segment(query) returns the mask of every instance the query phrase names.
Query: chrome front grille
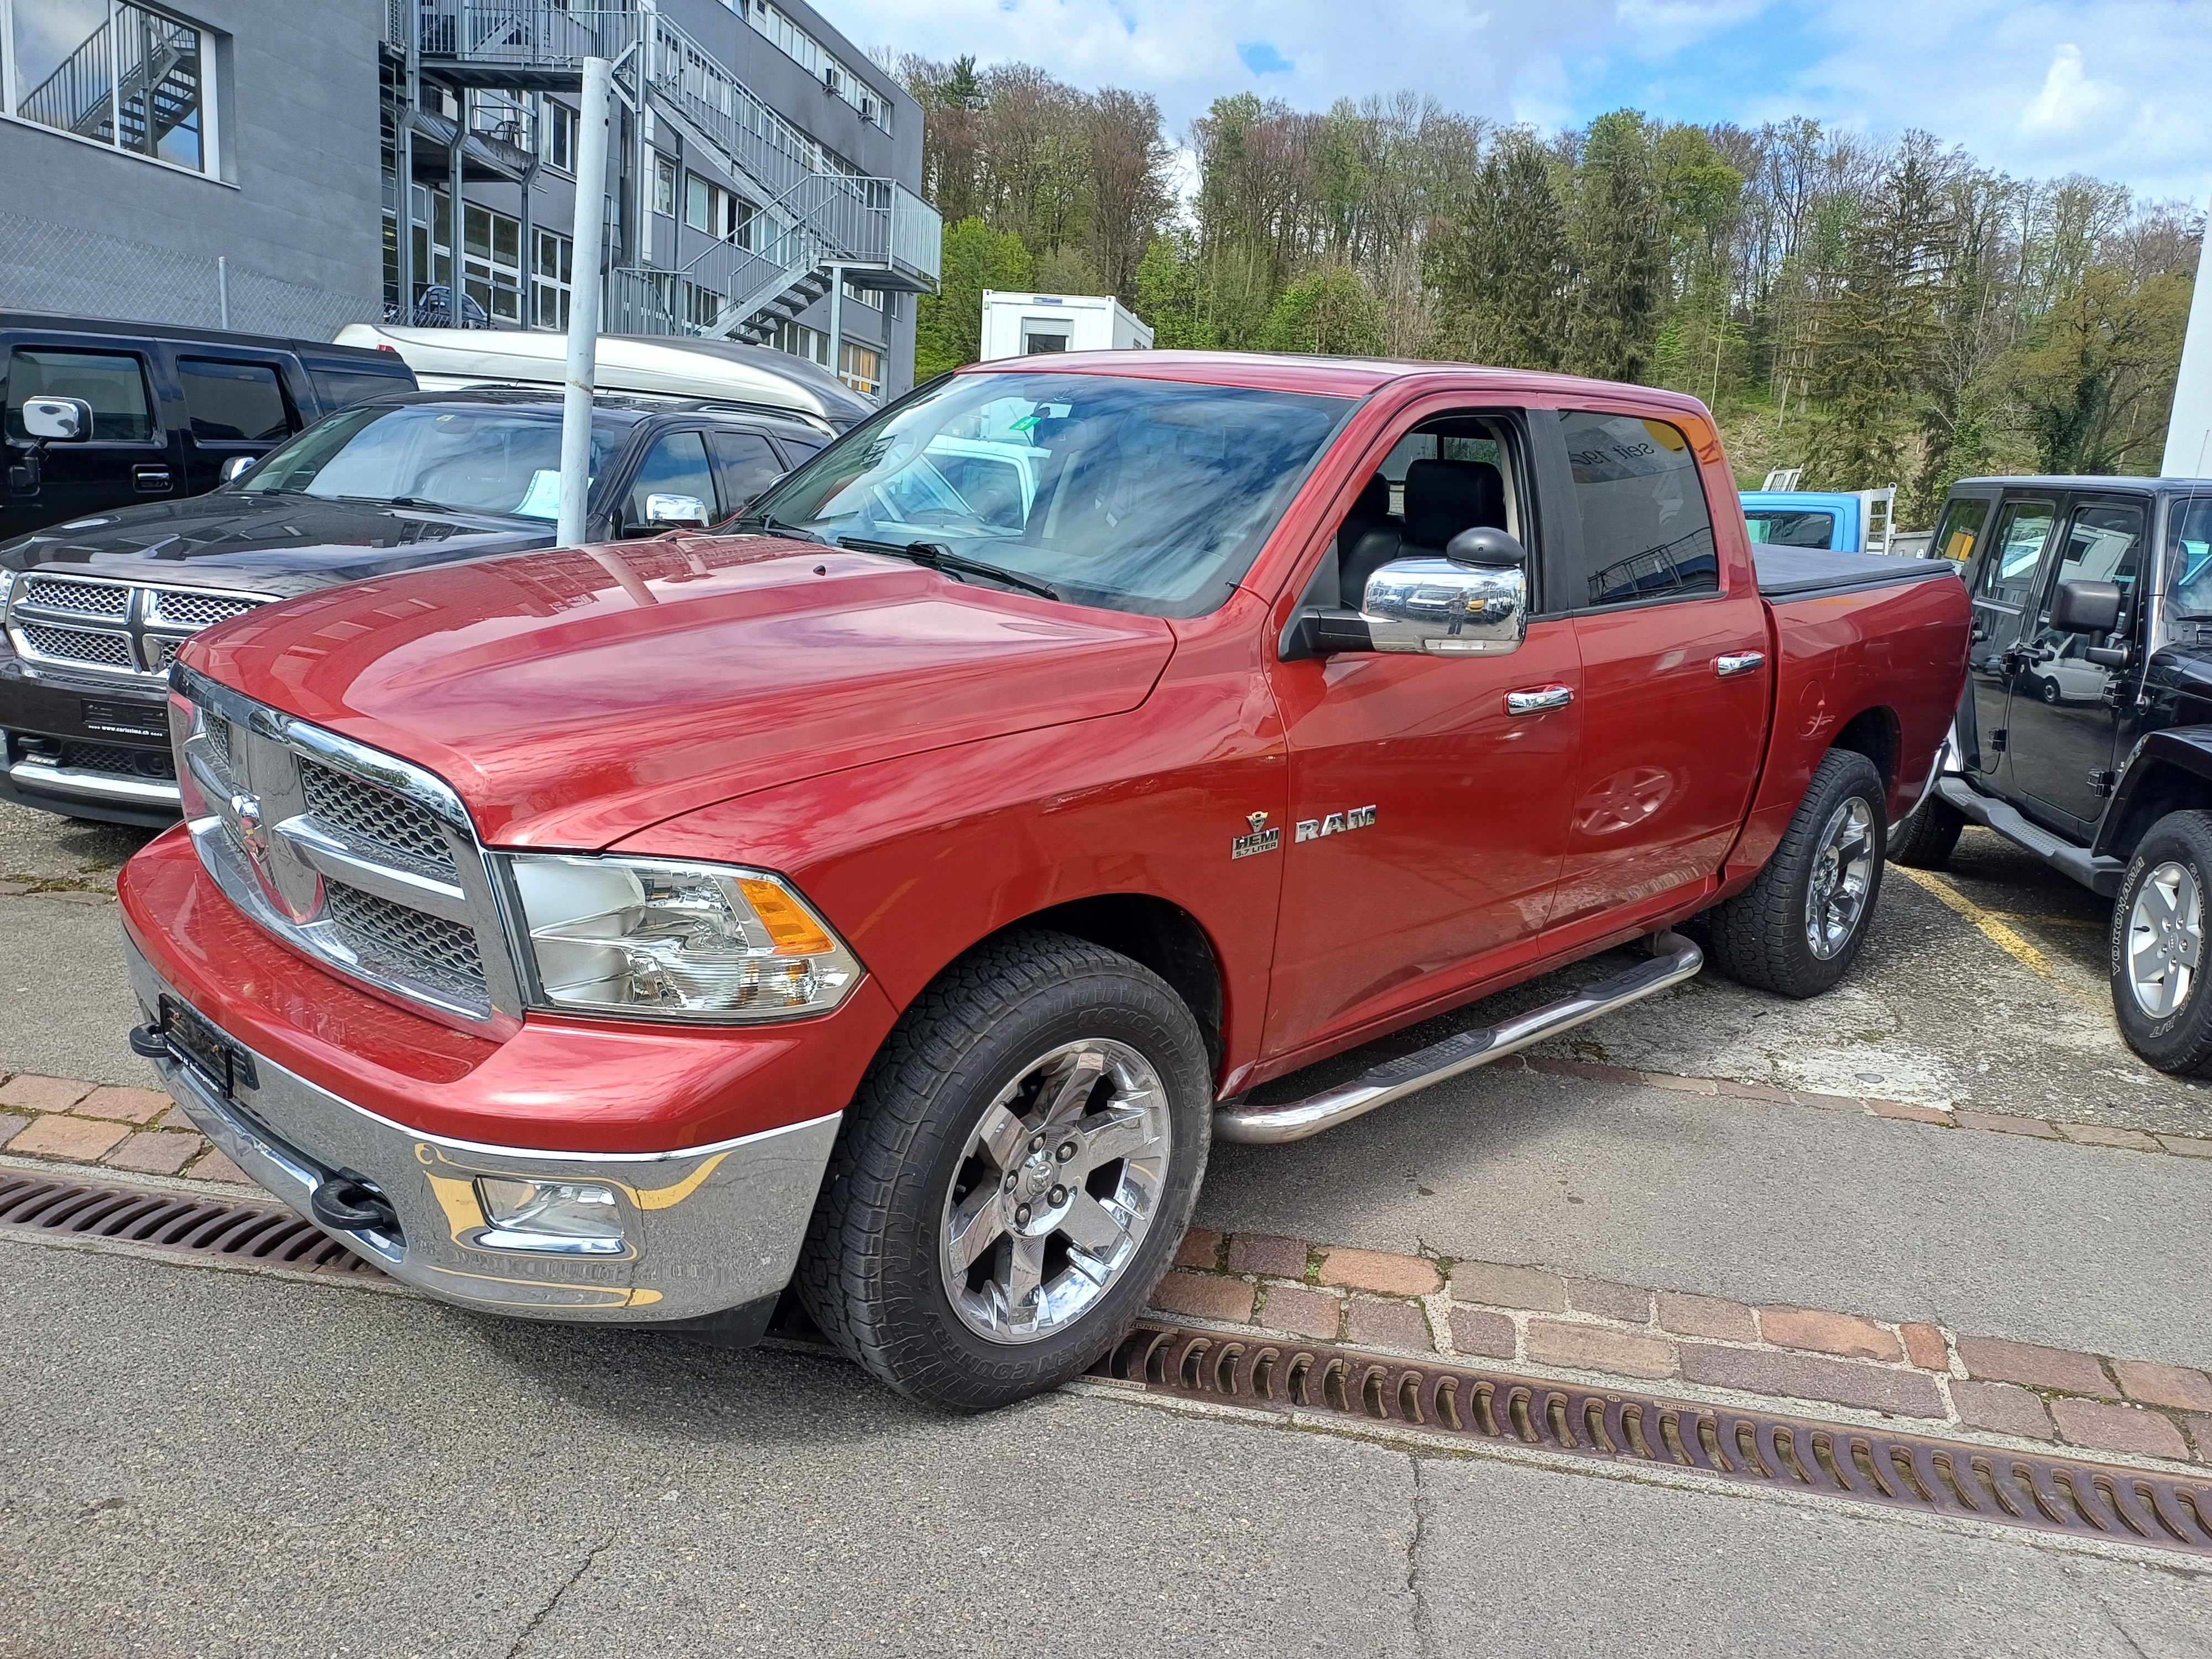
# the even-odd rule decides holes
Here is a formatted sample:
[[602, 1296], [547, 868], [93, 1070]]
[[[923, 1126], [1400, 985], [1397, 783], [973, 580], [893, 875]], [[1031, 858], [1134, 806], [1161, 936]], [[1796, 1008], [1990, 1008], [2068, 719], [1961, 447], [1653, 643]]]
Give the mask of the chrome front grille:
[[491, 871], [458, 796], [434, 775], [252, 702], [188, 670], [179, 671], [198, 713], [179, 754], [191, 777], [186, 820], [204, 865], [229, 898], [264, 928], [337, 970], [453, 1024], [466, 1026], [520, 1010], [520, 995]]
[[325, 824], [347, 831], [392, 854], [398, 860], [450, 877], [454, 873], [454, 861], [447, 839], [436, 817], [424, 809], [384, 789], [362, 782], [317, 761], [301, 760], [299, 773], [308, 810]]
[[165, 677], [182, 642], [201, 629], [245, 613], [268, 601], [268, 596], [160, 586], [90, 576], [62, 576], [36, 571], [20, 579], [7, 617], [14, 649], [26, 660], [153, 680]]
[[377, 896], [337, 881], [325, 883], [325, 900], [331, 924], [362, 968], [389, 979], [416, 981], [464, 1002], [483, 1002], [488, 989], [477, 939], [471, 928]]

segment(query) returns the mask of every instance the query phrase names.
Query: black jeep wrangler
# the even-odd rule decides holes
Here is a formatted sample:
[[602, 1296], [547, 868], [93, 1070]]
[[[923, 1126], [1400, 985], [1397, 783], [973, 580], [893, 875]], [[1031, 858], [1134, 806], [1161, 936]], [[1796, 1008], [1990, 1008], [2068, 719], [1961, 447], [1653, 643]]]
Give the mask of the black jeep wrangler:
[[2212, 888], [2212, 480], [2100, 477], [2000, 477], [1963, 480], [1951, 489], [1930, 551], [1961, 562], [1974, 605], [1967, 690], [1932, 794], [1893, 836], [1891, 857], [1924, 868], [1942, 866], [1969, 821], [1988, 827], [2116, 902], [2110, 933], [2110, 981], [2118, 1024], [2128, 1044], [2151, 1066], [2175, 1074], [2212, 1072], [2212, 992], [2204, 989], [2206, 911]]

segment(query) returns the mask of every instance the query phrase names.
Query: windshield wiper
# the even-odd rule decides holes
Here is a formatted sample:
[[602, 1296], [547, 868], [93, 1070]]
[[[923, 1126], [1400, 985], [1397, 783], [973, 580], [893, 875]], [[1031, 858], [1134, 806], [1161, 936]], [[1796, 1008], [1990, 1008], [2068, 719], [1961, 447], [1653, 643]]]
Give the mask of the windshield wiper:
[[743, 515], [733, 521], [738, 526], [757, 526], [765, 530], [825, 545], [833, 544], [829, 538], [815, 532], [800, 526], [781, 523], [768, 514]]
[[1057, 590], [1044, 582], [958, 554], [940, 544], [921, 541], [905, 544], [840, 536], [836, 544], [858, 550], [871, 551], [908, 558], [922, 566], [950, 574], [973, 574], [1000, 582], [1054, 601], [1062, 600]]

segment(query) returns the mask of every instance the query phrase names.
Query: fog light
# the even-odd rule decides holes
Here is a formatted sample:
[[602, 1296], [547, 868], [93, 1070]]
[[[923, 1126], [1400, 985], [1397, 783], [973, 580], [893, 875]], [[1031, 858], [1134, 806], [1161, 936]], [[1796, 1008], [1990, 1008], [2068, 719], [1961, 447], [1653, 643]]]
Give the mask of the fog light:
[[626, 1249], [623, 1225], [615, 1191], [608, 1185], [593, 1182], [551, 1182], [515, 1178], [481, 1177], [474, 1182], [478, 1201], [489, 1225], [470, 1242], [493, 1248], [573, 1255], [617, 1255]]

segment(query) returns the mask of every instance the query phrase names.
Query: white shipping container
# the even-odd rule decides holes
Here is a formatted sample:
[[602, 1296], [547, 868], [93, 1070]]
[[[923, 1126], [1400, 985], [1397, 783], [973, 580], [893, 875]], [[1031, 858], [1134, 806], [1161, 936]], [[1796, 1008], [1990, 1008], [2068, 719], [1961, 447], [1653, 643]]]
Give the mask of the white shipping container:
[[1056, 352], [1152, 349], [1155, 332], [1113, 297], [985, 291], [983, 297], [981, 357], [985, 361]]

